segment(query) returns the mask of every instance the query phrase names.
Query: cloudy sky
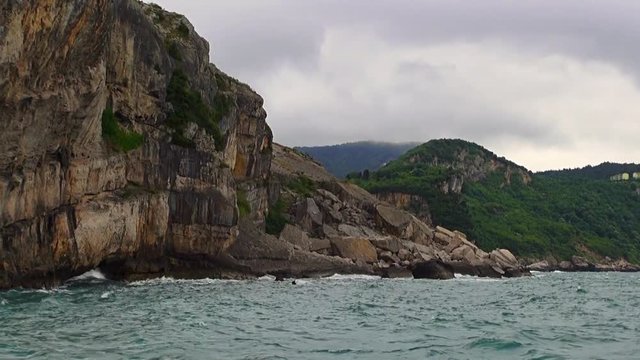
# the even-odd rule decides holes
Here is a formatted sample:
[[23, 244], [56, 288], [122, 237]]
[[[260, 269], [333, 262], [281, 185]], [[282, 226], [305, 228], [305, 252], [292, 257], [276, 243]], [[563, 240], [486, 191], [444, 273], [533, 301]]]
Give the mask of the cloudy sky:
[[462, 138], [476, 142], [533, 170], [581, 166], [605, 161], [640, 162], [640, 0], [529, 0], [525, 1], [489, 0], [321, 0], [157, 0], [162, 7], [187, 15], [200, 34], [212, 44], [212, 61], [225, 71], [250, 85], [263, 96], [276, 141], [288, 145], [321, 145], [363, 140], [423, 142], [435, 138]]

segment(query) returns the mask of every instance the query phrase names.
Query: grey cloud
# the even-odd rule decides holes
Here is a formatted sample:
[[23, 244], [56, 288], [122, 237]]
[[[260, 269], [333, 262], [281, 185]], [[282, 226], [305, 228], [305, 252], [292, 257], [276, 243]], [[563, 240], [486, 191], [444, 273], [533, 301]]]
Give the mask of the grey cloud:
[[265, 97], [269, 118], [277, 140], [289, 145], [317, 145], [364, 139], [402, 141], [421, 141], [441, 137], [458, 137], [476, 141], [487, 147], [515, 154], [514, 159], [536, 168], [575, 166], [588, 162], [621, 159], [632, 161], [640, 152], [628, 151], [629, 146], [619, 142], [640, 137], [640, 131], [632, 122], [640, 113], [634, 109], [640, 98], [638, 89], [640, 49], [635, 45], [640, 37], [640, 1], [539, 0], [535, 1], [488, 0], [479, 1], [457, 0], [422, 1], [408, 0], [297, 0], [179, 1], [159, 0], [160, 5], [187, 15], [201, 35], [212, 42], [212, 59], [219, 67], [251, 85]]

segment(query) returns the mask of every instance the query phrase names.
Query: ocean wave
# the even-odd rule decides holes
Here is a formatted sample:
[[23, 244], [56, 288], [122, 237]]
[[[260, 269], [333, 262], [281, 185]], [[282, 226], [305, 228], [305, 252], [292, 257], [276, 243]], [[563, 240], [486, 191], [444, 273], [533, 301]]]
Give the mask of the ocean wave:
[[378, 280], [382, 278], [380, 276], [370, 275], [355, 274], [347, 275], [339, 274], [335, 274], [333, 275], [328, 277], [322, 278], [325, 280]]
[[240, 281], [238, 280], [233, 280], [213, 279], [209, 278], [197, 279], [177, 279], [170, 277], [166, 277], [162, 277], [153, 279], [149, 279], [131, 282], [126, 285], [131, 286], [153, 286], [169, 284], [177, 284], [200, 285], [210, 285], [224, 283], [235, 283]]
[[481, 277], [469, 275], [465, 275], [457, 273], [454, 274], [455, 280], [462, 281], [470, 281], [491, 282], [497, 282], [505, 280], [503, 279], [495, 278]]
[[98, 269], [94, 269], [72, 278], [67, 281], [70, 282], [81, 281], [92, 280], [107, 280], [106, 276]]

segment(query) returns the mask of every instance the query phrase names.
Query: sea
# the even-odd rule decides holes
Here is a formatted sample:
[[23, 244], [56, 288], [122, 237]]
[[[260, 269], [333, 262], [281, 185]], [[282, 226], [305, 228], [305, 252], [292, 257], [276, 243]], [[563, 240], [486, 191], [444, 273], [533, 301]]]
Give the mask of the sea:
[[334, 276], [323, 279], [292, 279], [280, 283], [267, 276], [253, 281], [181, 280], [166, 278], [128, 283], [110, 281], [97, 271], [92, 271], [56, 289], [29, 290], [22, 289], [0, 292], [0, 359], [466, 359], [640, 359], [640, 273], [535, 273], [533, 277], [499, 280], [460, 276], [448, 281], [401, 279], [384, 279], [368, 276]]

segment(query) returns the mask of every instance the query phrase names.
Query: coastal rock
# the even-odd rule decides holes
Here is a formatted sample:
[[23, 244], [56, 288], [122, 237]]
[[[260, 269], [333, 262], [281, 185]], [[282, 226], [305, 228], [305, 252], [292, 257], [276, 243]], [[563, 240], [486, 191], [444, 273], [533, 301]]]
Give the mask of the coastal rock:
[[389, 251], [394, 254], [399, 252], [401, 250], [400, 247], [400, 242], [395, 238], [374, 239], [370, 239], [370, 242], [377, 248], [384, 250]]
[[237, 240], [229, 250], [229, 254], [238, 264], [247, 268], [257, 276], [268, 274], [285, 277], [319, 277], [331, 275], [336, 273], [347, 274], [370, 274], [374, 271], [370, 266], [359, 262], [355, 263], [348, 259], [322, 255], [317, 253], [295, 250], [293, 245], [261, 232], [251, 221], [241, 220], [240, 225], [240, 233]]
[[285, 241], [297, 246], [302, 250], [306, 251], [310, 251], [311, 246], [311, 242], [306, 232], [302, 231], [299, 227], [288, 224], [286, 224], [280, 235], [280, 240]]
[[[113, 269], [115, 264], [124, 264], [118, 274], [144, 277], [160, 271], [188, 272], [209, 271], [238, 236], [238, 187], [244, 188], [249, 218], [259, 223], [264, 220], [268, 193], [263, 185], [269, 174], [272, 134], [266, 123], [262, 98], [209, 63], [209, 46], [183, 16], [166, 12], [157, 6], [130, 0], [100, 1], [33, 1], [8, 2], [0, 11], [4, 31], [0, 31], [0, 127], [3, 135], [0, 153], [0, 288], [19, 286], [52, 286], [101, 265]], [[197, 124], [169, 122], [176, 109], [211, 111], [223, 99], [227, 106], [208, 130]], [[132, 147], [124, 149], [116, 135], [104, 132], [104, 123], [136, 137]], [[182, 106], [175, 92], [199, 98], [200, 110]]]
[[508, 250], [504, 249], [496, 249], [489, 254], [489, 258], [499, 265], [504, 268], [519, 268], [519, 263], [515, 256]]
[[414, 279], [436, 279], [443, 280], [452, 279], [455, 277], [453, 268], [449, 265], [437, 260], [429, 260], [431, 261], [422, 262], [418, 263], [413, 267], [412, 272]]
[[406, 268], [402, 267], [397, 267], [393, 266], [382, 270], [380, 276], [383, 278], [395, 279], [400, 278], [413, 278], [413, 274], [412, 271]]
[[341, 257], [371, 264], [377, 262], [378, 259], [376, 250], [369, 240], [362, 238], [343, 238], [339, 237], [330, 239], [334, 253]]
[[323, 224], [323, 218], [322, 214], [314, 200], [311, 198], [306, 198], [298, 205], [298, 209], [296, 215], [297, 219], [296, 223], [300, 225], [304, 230], [310, 233], [313, 233], [315, 229], [319, 227], [321, 228]]

